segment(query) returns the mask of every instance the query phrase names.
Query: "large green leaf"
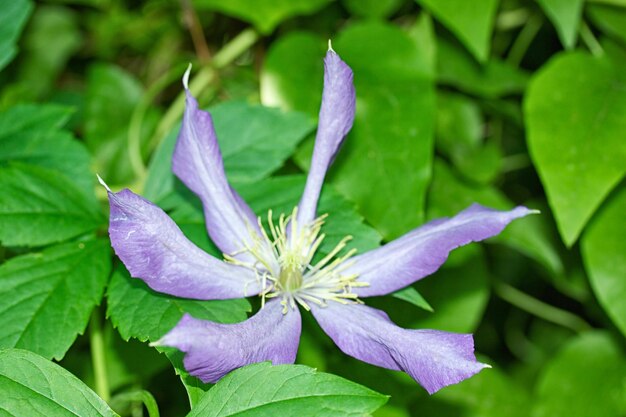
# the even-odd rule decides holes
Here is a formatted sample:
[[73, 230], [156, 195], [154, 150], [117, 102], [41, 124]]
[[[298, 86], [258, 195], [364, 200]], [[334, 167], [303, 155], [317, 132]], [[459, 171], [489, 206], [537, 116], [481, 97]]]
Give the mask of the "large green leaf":
[[626, 234], [626, 224], [624, 216], [626, 212], [626, 187], [622, 187], [610, 198], [589, 225], [587, 230], [581, 239], [583, 259], [590, 278], [591, 285], [602, 306], [624, 335], [626, 335], [626, 287], [626, 245], [624, 238]]
[[[266, 177], [274, 171], [281, 167], [294, 151], [296, 146], [314, 127], [313, 122], [304, 114], [297, 112], [287, 112], [242, 102], [228, 102], [210, 108], [214, 123], [228, 178], [234, 182], [254, 182]], [[161, 145], [151, 163], [145, 189], [145, 196], [154, 201], [159, 201], [174, 190], [174, 177], [171, 171], [171, 160], [179, 128], [173, 130]]]
[[47, 168], [54, 169], [64, 174], [76, 184], [87, 195], [93, 195], [94, 180], [95, 176], [90, 172], [90, 156], [84, 145], [73, 138], [70, 132], [63, 129], [72, 113], [70, 109], [55, 105], [18, 105], [0, 114], [0, 166], [12, 161], [18, 161]]
[[478, 61], [483, 62], [487, 61], [489, 54], [494, 20], [499, 1], [497, 0], [476, 0], [472, 1], [460, 0], [418, 0], [416, 1], [431, 11], [434, 16], [439, 20], [460, 39], [470, 52], [475, 56]]
[[596, 209], [626, 172], [626, 120], [623, 116], [626, 112], [626, 97], [623, 93], [626, 84], [623, 75], [606, 59], [597, 59], [583, 53], [563, 53], [554, 58], [534, 77], [524, 101], [525, 121], [528, 132], [527, 140], [531, 156], [546, 191], [549, 203], [554, 213], [563, 240], [569, 247], [573, 244]]
[[247, 366], [235, 371], [225, 377], [214, 387], [205, 394], [198, 405], [189, 413], [187, 417], [265, 416], [272, 415], [289, 416], [296, 415], [301, 417], [330, 415], [339, 417], [346, 416], [368, 415], [386, 402], [387, 397], [360, 385], [330, 374], [320, 373], [303, 365], [287, 365], [273, 366], [267, 362]]
[[403, 0], [343, 0], [342, 2], [351, 14], [361, 17], [370, 18], [385, 18], [393, 14], [399, 8], [402, 6]]
[[17, 52], [16, 44], [23, 27], [27, 20], [31, 12], [33, 5], [30, 0], [0, 0], [0, 9], [2, 12], [0, 15], [0, 71], [13, 59]]
[[11, 259], [0, 266], [0, 347], [16, 347], [31, 350], [47, 358], [60, 359], [70, 347], [78, 334], [84, 331], [93, 308], [100, 303], [110, 272], [110, 251], [109, 242], [102, 240], [91, 240], [54, 246], [39, 253], [23, 255]]
[[433, 80], [420, 48], [428, 47], [419, 45], [409, 36], [394, 26], [376, 23], [367, 23], [352, 26], [342, 32], [337, 40], [335, 49], [354, 70], [357, 95], [356, 117], [353, 129], [346, 141], [332, 171], [331, 180], [340, 192], [355, 202], [366, 219], [389, 240], [420, 224], [422, 220], [425, 194], [430, 177], [434, 137], [435, 99]]
[[571, 49], [575, 47], [581, 17], [584, 0], [537, 0], [550, 20], [552, 21], [556, 28], [560, 39], [562, 43], [567, 49]]
[[0, 167], [0, 240], [4, 246], [38, 246], [61, 241], [95, 230], [103, 223], [102, 215], [94, 196], [87, 196], [65, 176], [55, 171], [34, 166], [16, 163], [6, 167]]
[[319, 36], [305, 32], [291, 32], [272, 43], [264, 62], [260, 77], [260, 93], [263, 104], [269, 106], [276, 106], [286, 110], [299, 110], [317, 118], [320, 107], [323, 84], [323, 68], [322, 61], [328, 43]]
[[437, 79], [438, 83], [457, 88], [465, 92], [487, 98], [493, 98], [505, 95], [522, 93], [526, 87], [528, 76], [525, 72], [496, 58], [492, 58], [482, 66], [473, 61], [472, 57], [463, 50], [449, 42], [442, 39], [437, 39]]
[[142, 280], [131, 277], [123, 266], [119, 265], [115, 269], [107, 290], [107, 315], [125, 340], [133, 337], [143, 341], [156, 341], [167, 332], [173, 328], [186, 312], [197, 318], [224, 323], [240, 322], [247, 318], [246, 312], [250, 311], [250, 304], [244, 299], [203, 301], [179, 298], [156, 292], [150, 289]]
[[118, 415], [108, 407], [106, 403], [77, 378], [61, 367], [33, 353], [18, 349], [0, 350], [0, 407], [3, 416], [54, 417], [83, 416], [96, 417], [100, 416], [113, 417]]
[[227, 1], [217, 0], [194, 0], [194, 4], [200, 9], [206, 9], [215, 10], [236, 17], [253, 24], [260, 31], [267, 34], [272, 32], [276, 26], [284, 20], [294, 16], [312, 14], [330, 2], [332, 0], [231, 0]]
[[615, 38], [623, 43], [626, 42], [626, 11], [624, 8], [620, 8], [608, 5], [595, 4], [588, 6], [587, 10], [592, 22], [605, 33]]
[[626, 413], [626, 361], [622, 347], [618, 344], [606, 333], [598, 331], [583, 334], [573, 340], [562, 349], [543, 371], [537, 386], [537, 397], [533, 405], [532, 417], [620, 417]]
[[450, 158], [456, 167], [466, 178], [482, 183], [490, 183], [499, 172], [501, 161], [501, 152], [498, 146], [492, 141], [488, 141], [483, 144], [483, 118], [478, 105], [475, 101], [459, 94], [440, 92], [437, 98], [437, 110], [436, 143], [437, 149]]

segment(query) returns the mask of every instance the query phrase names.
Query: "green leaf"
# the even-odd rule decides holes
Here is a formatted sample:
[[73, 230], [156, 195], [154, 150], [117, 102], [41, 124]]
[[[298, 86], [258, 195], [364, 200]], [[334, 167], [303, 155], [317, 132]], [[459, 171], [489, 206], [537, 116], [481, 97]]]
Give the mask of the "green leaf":
[[[294, 151], [297, 144], [314, 129], [314, 123], [305, 115], [298, 112], [287, 112], [237, 101], [223, 103], [209, 109], [212, 115], [228, 178], [233, 182], [254, 182], [266, 177], [281, 167]], [[154, 201], [160, 201], [174, 189], [174, 177], [171, 171], [171, 161], [179, 126], [166, 137], [151, 162], [144, 195]]]
[[590, 18], [594, 25], [600, 29], [605, 33], [615, 38], [623, 43], [626, 42], [626, 10], [614, 6], [598, 4], [588, 6], [587, 11]]
[[220, 0], [194, 0], [194, 5], [199, 9], [204, 9], [215, 10], [234, 17], [239, 18], [252, 24], [261, 32], [265, 34], [271, 33], [276, 27], [280, 23], [288, 18], [300, 15], [309, 15], [319, 10], [331, 1], [329, 0], [231, 0], [225, 2]]
[[0, 16], [0, 71], [13, 59], [17, 52], [16, 44], [20, 34], [34, 6], [30, 0], [0, 0], [0, 7], [2, 13]]
[[335, 49], [352, 68], [355, 74], [355, 85], [357, 93], [357, 106], [354, 126], [331, 172], [331, 180], [340, 192], [356, 203], [364, 217], [387, 239], [391, 239], [420, 224], [422, 220], [425, 193], [430, 177], [434, 140], [435, 98], [433, 81], [428, 71], [429, 65], [424, 60], [425, 55], [411, 37], [396, 27], [380, 23], [367, 23], [352, 26], [342, 32], [337, 40]]
[[576, 43], [581, 17], [584, 0], [537, 0], [548, 17], [552, 22], [556, 28], [562, 44], [568, 49], [573, 49]]
[[436, 143], [438, 150], [450, 158], [458, 170], [467, 178], [480, 183], [489, 183], [498, 175], [501, 163], [501, 150], [492, 140], [483, 144], [483, 118], [477, 103], [462, 95], [442, 92], [438, 95], [437, 106], [437, 116]]
[[110, 252], [108, 240], [91, 240], [66, 244], [50, 247], [42, 252], [23, 255], [10, 259], [0, 266], [0, 347], [16, 347], [31, 350], [47, 358], [61, 359], [74, 341], [77, 335], [83, 333], [93, 308], [100, 303], [110, 272]]
[[42, 5], [36, 9], [24, 38], [24, 46], [23, 57], [20, 61], [19, 74], [19, 82], [26, 86], [29, 96], [35, 99], [50, 92], [57, 78], [71, 56], [76, 52], [83, 42], [83, 37], [78, 26], [78, 15], [70, 8], [59, 6]]
[[621, 347], [605, 332], [597, 331], [582, 334], [566, 345], [547, 366], [539, 378], [536, 399], [533, 405], [533, 417], [616, 417], [623, 416], [626, 411], [626, 361]]
[[418, 291], [413, 287], [409, 286], [402, 289], [391, 294], [394, 297], [405, 301], [418, 307], [430, 312], [434, 311], [432, 307]]
[[72, 113], [70, 109], [55, 105], [18, 105], [0, 114], [0, 165], [4, 165], [9, 162], [21, 162], [55, 170], [62, 173], [79, 187], [85, 195], [93, 195], [95, 175], [90, 172], [90, 156], [84, 145], [73, 138], [72, 134], [63, 128]]
[[549, 203], [554, 213], [561, 236], [567, 246], [573, 245], [583, 228], [599, 205], [620, 180], [626, 171], [626, 120], [623, 116], [626, 112], [626, 95], [622, 94], [625, 87], [624, 78], [608, 59], [598, 59], [579, 52], [561, 54], [551, 60], [533, 79], [524, 101], [525, 121], [528, 133], [527, 140], [531, 156], [546, 191]]
[[197, 318], [223, 323], [233, 323], [242, 321], [247, 318], [246, 312], [250, 311], [250, 305], [247, 300], [243, 299], [205, 301], [179, 298], [156, 292], [150, 289], [142, 280], [131, 277], [123, 266], [118, 265], [115, 269], [107, 290], [107, 315], [125, 340], [133, 337], [143, 341], [156, 341], [175, 326], [186, 312]]
[[591, 285], [601, 305], [624, 335], [626, 335], [626, 305], [624, 301], [626, 297], [626, 247], [624, 240], [626, 233], [626, 224], [623, 219], [626, 212], [626, 187], [620, 187], [605, 204], [591, 222], [581, 240], [583, 259], [589, 275]]
[[343, 416], [368, 415], [386, 402], [387, 397], [362, 386], [331, 374], [320, 373], [311, 368], [300, 365], [287, 365], [273, 366], [268, 363], [258, 363], [236, 370], [225, 377], [206, 393], [197, 406], [187, 416], [222, 417], [239, 415], [254, 416], [281, 415], [297, 415], [302, 417], [326, 415]]
[[[110, 64], [95, 64], [90, 66], [87, 76], [87, 88], [85, 102], [85, 138], [87, 146], [95, 156], [96, 171], [109, 183], [123, 183], [129, 180], [132, 176], [127, 143], [128, 137], [128, 127], [132, 113], [142, 97], [143, 89], [139, 83], [132, 75], [121, 68]], [[145, 128], [142, 133], [147, 133]]]
[[587, 3], [594, 3], [612, 5], [617, 6], [626, 7], [626, 0], [586, 0]]
[[491, 59], [482, 66], [478, 65], [465, 51], [449, 42], [438, 38], [437, 45], [437, 81], [441, 84], [454, 87], [465, 92], [487, 98], [494, 98], [506, 95], [522, 93], [526, 86], [529, 77], [525, 72], [514, 67], [509, 64], [495, 58]]
[[0, 350], [0, 390], [2, 394], [0, 398], [0, 408], [5, 416], [53, 417], [78, 416], [102, 416], [113, 417], [118, 415], [108, 407], [106, 403], [77, 378], [61, 367], [33, 353], [18, 349]]
[[489, 274], [483, 249], [478, 245], [472, 245], [455, 250], [451, 253], [448, 261], [439, 271], [415, 284], [415, 288], [429, 301], [434, 313], [413, 310], [410, 322], [412, 328], [431, 328], [455, 332], [467, 333], [475, 331], [482, 318], [490, 293]]
[[388, 17], [398, 10], [402, 6], [403, 0], [343, 0], [342, 3], [351, 14], [356, 16], [368, 18], [378, 18], [383, 19]]
[[459, 39], [476, 58], [479, 62], [484, 62], [488, 60], [495, 15], [498, 7], [498, 0], [475, 0], [470, 2], [463, 0], [417, 0], [417, 2], [431, 11], [434, 16], [459, 38]]
[[[274, 171], [281, 167], [294, 151], [298, 143], [313, 130], [315, 126], [309, 117], [299, 112], [286, 112], [261, 106], [255, 106], [242, 102], [228, 102], [216, 106], [210, 109], [215, 121], [215, 127], [227, 174], [230, 181], [240, 183], [257, 181], [268, 176]], [[242, 125], [241, 120], [246, 120]]]
[[299, 110], [317, 119], [320, 107], [323, 84], [323, 59], [327, 46], [327, 41], [314, 34], [303, 32], [291, 32], [274, 41], [269, 49], [261, 71], [260, 80], [260, 90], [261, 100], [264, 105], [279, 107], [286, 110]]
[[0, 167], [0, 226], [0, 240], [4, 246], [38, 246], [63, 241], [94, 230], [103, 224], [103, 218], [95, 197], [86, 196], [69, 179], [55, 171], [28, 165], [15, 163], [7, 167]]

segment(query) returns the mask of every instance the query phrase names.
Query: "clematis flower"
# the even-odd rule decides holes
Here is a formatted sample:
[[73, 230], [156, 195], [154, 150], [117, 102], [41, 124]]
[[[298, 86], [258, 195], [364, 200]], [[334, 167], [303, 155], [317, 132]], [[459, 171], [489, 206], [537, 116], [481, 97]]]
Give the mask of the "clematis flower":
[[189, 69], [183, 79], [186, 95], [186, 108], [173, 159], [173, 171], [202, 201], [209, 236], [224, 254], [223, 260], [214, 258], [194, 245], [159, 207], [126, 189], [116, 193], [107, 188], [110, 202], [110, 236], [113, 248], [133, 277], [141, 279], [154, 290], [174, 296], [205, 300], [225, 299], [261, 295], [263, 307], [248, 320], [234, 324], [223, 324], [197, 319], [187, 314], [156, 344], [178, 348], [185, 353], [184, 366], [188, 372], [205, 382], [215, 382], [230, 371], [248, 364], [269, 360], [276, 364], [289, 364], [295, 361], [301, 330], [300, 309], [312, 313], [322, 328], [343, 352], [358, 359], [384, 368], [406, 372], [431, 393], [472, 376], [488, 365], [476, 362], [472, 334], [458, 334], [441, 331], [404, 329], [395, 325], [384, 312], [367, 306], [362, 302], [368, 297], [385, 295], [403, 288], [436, 271], [454, 248], [499, 234], [509, 222], [532, 212], [523, 206], [507, 211], [496, 211], [475, 204], [451, 218], [435, 220], [377, 249], [356, 256], [355, 250], [343, 250], [349, 245], [349, 236], [344, 239], [326, 256], [314, 263], [314, 256], [324, 238], [322, 231], [325, 217], [315, 213], [326, 172], [353, 123], [355, 111], [355, 94], [352, 71], [330, 47], [324, 61], [324, 88], [318, 128], [311, 166], [301, 200], [289, 215], [282, 215], [275, 222], [271, 211], [267, 216], [267, 230], [244, 201], [228, 183], [210, 114], [201, 110], [188, 88]]

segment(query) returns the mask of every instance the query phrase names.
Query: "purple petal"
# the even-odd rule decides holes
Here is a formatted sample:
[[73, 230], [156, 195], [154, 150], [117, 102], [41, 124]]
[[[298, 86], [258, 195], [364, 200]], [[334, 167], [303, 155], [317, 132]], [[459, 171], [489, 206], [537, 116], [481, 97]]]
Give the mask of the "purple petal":
[[235, 324], [222, 324], [193, 318], [189, 315], [185, 315], [174, 328], [155, 344], [174, 347], [186, 353], [183, 362], [186, 370], [203, 381], [214, 383], [227, 373], [237, 368], [250, 364], [270, 360], [274, 365], [294, 363], [299, 343], [301, 328], [301, 321], [299, 311], [290, 309], [286, 314], [282, 314], [283, 307], [277, 299], [268, 303], [255, 315], [246, 321]]
[[343, 352], [362, 361], [385, 368], [406, 372], [431, 394], [448, 385], [454, 384], [472, 376], [488, 365], [477, 362], [474, 353], [473, 338], [471, 334], [458, 334], [432, 330], [413, 330], [401, 328], [392, 323], [384, 312], [359, 304], [342, 305], [336, 302], [330, 302], [327, 307], [313, 306], [312, 311], [319, 324]]
[[352, 70], [347, 66], [331, 48], [324, 59], [325, 69], [323, 94], [315, 145], [311, 165], [303, 195], [299, 204], [298, 220], [299, 224], [307, 224], [315, 218], [318, 200], [326, 173], [345, 137], [351, 128], [354, 120], [355, 110], [355, 94]]
[[[186, 89], [186, 107], [182, 125], [173, 156], [172, 165], [174, 173], [202, 200], [207, 229], [212, 240], [223, 252], [231, 255], [244, 248], [245, 244], [253, 246], [252, 234], [260, 234], [256, 216], [244, 201], [229, 185], [225, 174], [224, 167], [211, 116], [208, 112], [200, 110], [197, 102], [190, 92]], [[249, 256], [236, 255], [240, 259], [252, 260]]]
[[461, 246], [497, 235], [513, 220], [536, 212], [520, 206], [508, 211], [498, 211], [474, 204], [451, 219], [437, 219], [379, 248], [353, 258], [354, 264], [345, 270], [345, 274], [358, 274], [360, 281], [369, 283], [368, 287], [357, 287], [352, 290], [360, 297], [378, 296], [388, 294], [404, 287], [436, 271], [446, 260], [450, 251]]
[[260, 285], [254, 272], [245, 268], [228, 264], [213, 257], [200, 249], [187, 239], [175, 223], [157, 206], [126, 189], [116, 193], [109, 192], [110, 210], [110, 219], [109, 232], [112, 245], [116, 253], [126, 266], [133, 277], [142, 279], [154, 290], [176, 296], [197, 299], [217, 299], [238, 298], [258, 294], [260, 290]]

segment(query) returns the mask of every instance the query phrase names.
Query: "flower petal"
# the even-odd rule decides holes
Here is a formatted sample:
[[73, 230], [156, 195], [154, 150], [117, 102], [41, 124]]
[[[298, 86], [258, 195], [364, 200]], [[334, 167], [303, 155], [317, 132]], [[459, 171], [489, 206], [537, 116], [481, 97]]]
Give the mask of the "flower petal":
[[344, 305], [336, 302], [329, 302], [327, 307], [312, 306], [312, 311], [319, 324], [343, 352], [365, 362], [385, 368], [405, 371], [431, 394], [448, 385], [454, 384], [472, 376], [488, 365], [477, 362], [474, 353], [473, 338], [471, 334], [458, 334], [432, 330], [414, 330], [401, 328], [392, 323], [386, 314], [382, 311], [359, 304]]
[[274, 365], [294, 363], [299, 343], [301, 328], [301, 318], [298, 310], [289, 310], [287, 314], [283, 314], [280, 301], [274, 300], [269, 302], [255, 315], [243, 322], [234, 324], [222, 324], [193, 318], [189, 315], [185, 315], [174, 328], [155, 344], [174, 347], [186, 353], [184, 363], [186, 371], [204, 381], [214, 383], [227, 373], [237, 368], [250, 364], [270, 360]]
[[160, 208], [126, 189], [116, 193], [108, 191], [110, 206], [110, 219], [109, 232], [112, 245], [116, 253], [126, 266], [133, 277], [142, 279], [154, 290], [176, 296], [197, 299], [217, 299], [238, 298], [258, 294], [261, 288], [254, 272], [245, 268], [228, 264], [213, 257], [200, 249], [187, 239], [178, 227]]
[[[201, 200], [203, 204], [207, 230], [213, 242], [225, 253], [232, 255], [243, 248], [246, 244], [253, 246], [253, 234], [260, 234], [256, 216], [244, 201], [229, 185], [225, 174], [223, 162], [211, 116], [208, 112], [200, 110], [197, 102], [190, 92], [186, 89], [186, 107], [182, 125], [172, 159], [172, 170]], [[241, 259], [250, 257], [234, 255]]]
[[298, 219], [299, 224], [307, 224], [315, 218], [318, 200], [326, 173], [345, 137], [351, 128], [354, 120], [355, 110], [355, 91], [353, 83], [353, 74], [351, 68], [330, 48], [324, 60], [325, 67], [324, 86], [317, 133], [311, 165], [303, 195], [299, 204]]
[[358, 274], [360, 281], [367, 282], [370, 286], [353, 288], [353, 292], [362, 297], [385, 295], [402, 288], [436, 271], [446, 260], [450, 251], [460, 246], [489, 238], [498, 234], [514, 219], [536, 212], [521, 206], [509, 211], [498, 211], [474, 204], [451, 219], [437, 219], [379, 248], [353, 258], [354, 264], [345, 270], [345, 274]]

